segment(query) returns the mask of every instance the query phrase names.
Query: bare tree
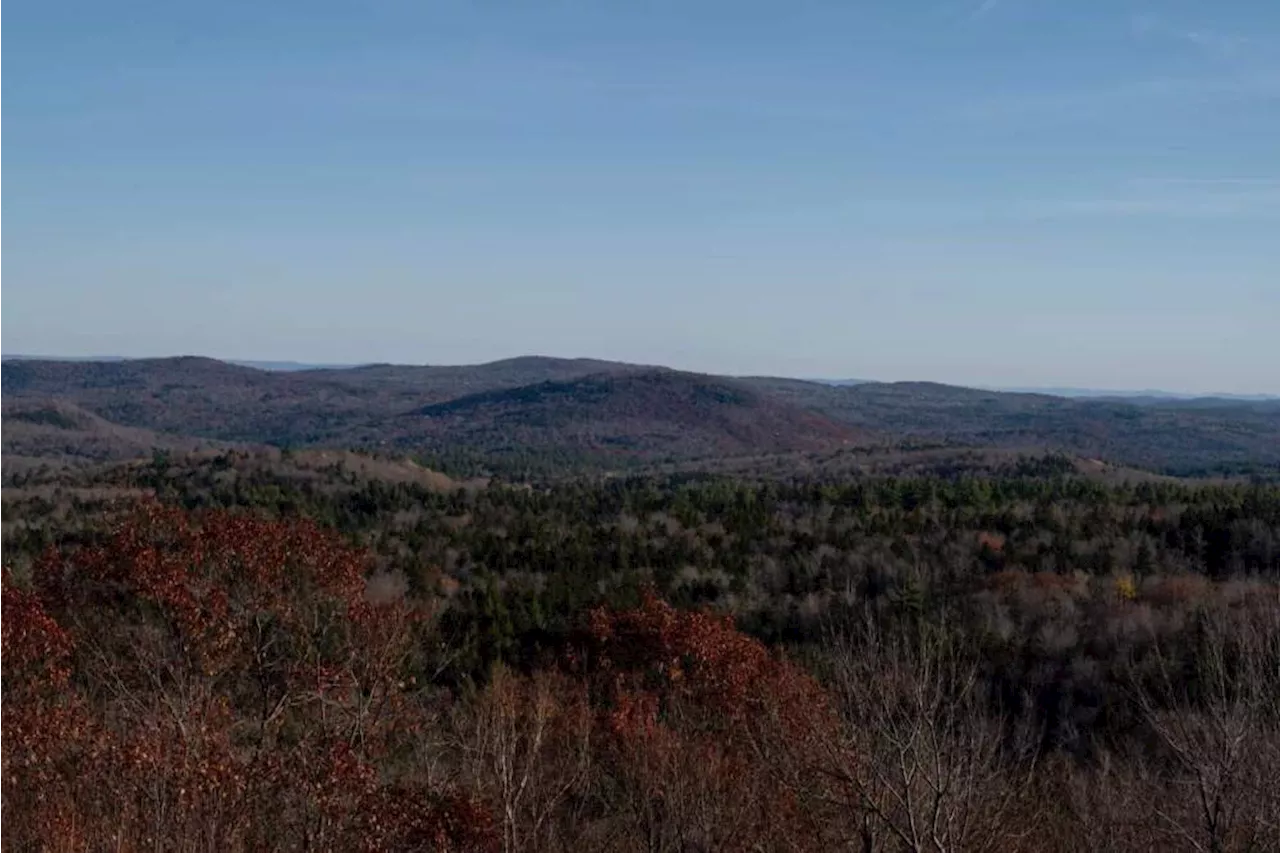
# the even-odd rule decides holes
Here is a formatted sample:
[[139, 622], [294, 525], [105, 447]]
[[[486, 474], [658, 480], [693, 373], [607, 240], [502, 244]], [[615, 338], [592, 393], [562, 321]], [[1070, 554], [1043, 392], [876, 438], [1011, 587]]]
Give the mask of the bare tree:
[[1190, 850], [1218, 853], [1233, 850], [1280, 850], [1280, 784], [1276, 762], [1280, 755], [1280, 721], [1277, 717], [1280, 693], [1280, 629], [1275, 608], [1256, 607], [1243, 612], [1211, 607], [1200, 613], [1196, 643], [1185, 659], [1154, 641], [1150, 680], [1136, 677], [1132, 693], [1159, 748], [1151, 774], [1159, 785], [1149, 794], [1154, 814], [1167, 836]]
[[942, 630], [890, 635], [868, 622], [857, 639], [846, 637], [838, 642], [834, 686], [845, 720], [847, 742], [832, 750], [832, 772], [856, 793], [858, 806], [864, 812], [860, 833], [863, 850], [900, 849], [916, 853], [1016, 849], [1030, 825], [1021, 796], [1031, 776], [1033, 762], [1001, 715], [988, 713], [983, 706], [975, 664], [963, 659]]
[[564, 814], [566, 802], [583, 794], [591, 767], [591, 717], [582, 686], [546, 673], [524, 679], [499, 666], [485, 692], [478, 697], [476, 706], [459, 719], [457, 743], [466, 781], [477, 786], [495, 806], [501, 825], [503, 850], [511, 852], [534, 849], [571, 849], [573, 839], [564, 837], [582, 827], [574, 814]]

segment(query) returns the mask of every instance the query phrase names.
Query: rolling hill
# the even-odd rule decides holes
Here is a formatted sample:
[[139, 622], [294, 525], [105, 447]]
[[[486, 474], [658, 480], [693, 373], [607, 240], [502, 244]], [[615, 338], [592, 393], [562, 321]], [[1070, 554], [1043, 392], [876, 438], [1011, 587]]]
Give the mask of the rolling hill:
[[184, 435], [162, 434], [151, 430], [115, 424], [66, 400], [32, 398], [5, 401], [3, 407], [3, 461], [6, 474], [34, 465], [50, 458], [72, 463], [89, 463], [122, 460], [148, 455], [157, 450], [184, 453], [227, 447], [227, 443]]
[[819, 412], [836, 421], [889, 435], [1003, 448], [1045, 448], [1178, 474], [1275, 469], [1280, 463], [1280, 404], [1270, 400], [1250, 401], [1211, 398], [1143, 404], [1115, 400], [1069, 399], [1050, 395], [991, 391], [921, 382], [877, 383], [838, 386], [774, 379], [752, 379], [750, 384], [791, 404]]
[[[14, 360], [2, 364], [6, 454], [115, 458], [135, 447], [166, 446], [194, 439], [301, 447], [393, 448], [401, 453], [469, 452], [481, 458], [557, 454], [594, 465], [621, 459], [640, 462], [835, 450], [860, 445], [891, 446], [903, 442], [1064, 452], [1174, 474], [1280, 472], [1280, 405], [1274, 401], [1210, 400], [1162, 401], [1159, 405], [970, 389], [931, 383], [863, 383], [844, 385], [772, 377], [726, 378], [599, 360], [525, 357], [472, 366], [367, 366], [339, 369], [268, 371], [201, 358], [101, 362]], [[48, 405], [64, 406], [77, 427], [33, 424], [30, 413]]]
[[827, 449], [866, 441], [866, 436], [825, 416], [777, 401], [735, 381], [673, 371], [657, 370], [622, 374], [598, 374], [563, 382], [550, 381], [504, 390], [483, 392], [427, 406], [400, 422], [411, 424], [410, 432], [485, 446], [547, 448], [567, 446], [587, 450], [607, 450], [655, 456], [703, 456]]
[[344, 442], [353, 427], [367, 433], [369, 423], [428, 404], [483, 391], [506, 389], [543, 381], [562, 381], [604, 371], [628, 372], [644, 369], [636, 366], [584, 359], [517, 358], [475, 366], [452, 367], [373, 365], [352, 368], [287, 371], [270, 371], [198, 357], [100, 362], [9, 360], [2, 364], [4, 398], [56, 398], [73, 402], [108, 420], [128, 426], [225, 440], [297, 445]]

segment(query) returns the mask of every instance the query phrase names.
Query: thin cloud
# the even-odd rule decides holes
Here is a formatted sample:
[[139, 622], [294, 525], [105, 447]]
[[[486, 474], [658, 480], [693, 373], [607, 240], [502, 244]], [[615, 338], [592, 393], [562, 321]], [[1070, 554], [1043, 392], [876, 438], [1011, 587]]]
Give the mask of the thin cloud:
[[1182, 38], [1193, 45], [1207, 52], [1225, 56], [1234, 56], [1245, 46], [1250, 43], [1248, 38], [1209, 31], [1196, 30], [1183, 33]]
[[994, 11], [1000, 4], [1003, 0], [982, 0], [982, 2], [974, 8], [971, 14], [971, 18], [982, 18]]
[[1131, 31], [1140, 38], [1153, 37], [1183, 43], [1208, 56], [1221, 59], [1231, 59], [1239, 55], [1253, 40], [1243, 36], [1206, 29], [1183, 29], [1172, 25], [1160, 18], [1149, 15], [1134, 15], [1130, 21]]

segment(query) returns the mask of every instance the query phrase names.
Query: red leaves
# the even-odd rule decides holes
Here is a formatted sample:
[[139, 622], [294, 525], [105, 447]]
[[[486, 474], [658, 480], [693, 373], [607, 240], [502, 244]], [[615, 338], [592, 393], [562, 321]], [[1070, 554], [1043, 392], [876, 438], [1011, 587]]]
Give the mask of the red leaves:
[[[1, 621], [3, 672], [3, 772], [6, 807], [12, 803], [18, 777], [43, 788], [56, 777], [58, 764], [85, 732], [86, 720], [79, 707], [67, 694], [67, 683], [71, 673], [70, 660], [73, 645], [70, 636], [47, 612], [39, 595], [16, 586], [10, 571], [3, 572]], [[45, 820], [51, 818], [42, 797], [36, 796], [31, 807], [39, 808]]]
[[819, 690], [816, 684], [786, 662], [774, 657], [762, 643], [736, 630], [730, 617], [704, 612], [679, 611], [649, 592], [636, 610], [615, 612], [598, 609], [590, 614], [590, 633], [597, 646], [592, 657], [602, 671], [609, 672], [613, 689], [620, 691], [647, 689], [667, 701], [677, 698], [694, 701], [727, 720], [739, 719], [758, 708], [760, 700], [786, 683], [786, 689], [812, 693]]
[[219, 512], [196, 517], [151, 504], [116, 526], [99, 545], [47, 556], [35, 567], [35, 590], [22, 590], [4, 578], [4, 814], [18, 843], [75, 849], [138, 845], [173, 848], [199, 838], [201, 847], [254, 849], [265, 844], [330, 849], [480, 849], [487, 823], [471, 803], [399, 783], [416, 807], [390, 804], [380, 763], [420, 721], [403, 697], [403, 666], [411, 646], [414, 615], [402, 601], [373, 606], [364, 599], [366, 557], [308, 523], [281, 523]]
[[[681, 612], [649, 593], [637, 609], [619, 612], [597, 610], [591, 614], [589, 631], [594, 646], [585, 658], [598, 666], [591, 676], [606, 707], [601, 717], [613, 775], [641, 824], [635, 831], [652, 838], [654, 831], [672, 832], [676, 838], [697, 838], [706, 849], [744, 849], [769, 837], [791, 846], [823, 846], [801, 819], [792, 789], [782, 779], [798, 767], [811, 767], [817, 753], [837, 737], [837, 722], [827, 695], [810, 676], [735, 629], [731, 619], [705, 612]], [[663, 829], [643, 824], [656, 820]]]
[[36, 581], [46, 599], [74, 604], [91, 595], [128, 594], [159, 606], [193, 632], [205, 631], [228, 616], [228, 605], [234, 596], [242, 606], [287, 612], [300, 597], [309, 593], [333, 599], [354, 613], [365, 608], [363, 597], [366, 558], [308, 522], [274, 522], [243, 515], [212, 513], [201, 517], [198, 526], [182, 511], [149, 503], [110, 532], [105, 543], [70, 555], [51, 553], [39, 564]]
[[65, 782], [67, 771], [86, 763], [84, 759], [93, 755], [97, 731], [75, 695], [68, 690], [73, 642], [68, 633], [49, 614], [39, 594], [17, 587], [8, 570], [3, 573], [2, 646], [3, 668], [3, 784], [5, 811], [11, 827], [20, 822], [13, 819], [15, 812], [46, 831], [66, 831], [70, 826], [60, 805], [69, 792]]
[[976, 538], [977, 544], [980, 549], [986, 549], [992, 553], [997, 554], [1003, 553], [1006, 542], [1006, 537], [1002, 534], [996, 532], [986, 531], [979, 531]]
[[486, 694], [473, 700], [473, 739], [459, 751], [477, 799], [443, 788], [407, 757], [432, 750], [428, 718], [404, 688], [416, 612], [401, 599], [374, 606], [364, 598], [366, 558], [308, 524], [282, 523], [217, 513], [195, 517], [152, 505], [113, 529], [100, 545], [47, 556], [36, 569], [34, 592], [4, 580], [4, 797], [15, 845], [70, 848], [199, 846], [214, 849], [307, 848], [321, 850], [488, 850], [529, 846], [573, 834], [568, 824], [604, 790], [639, 838], [655, 829], [669, 839], [694, 838], [707, 849], [741, 850], [750, 839], [802, 838], [794, 795], [777, 780], [786, 749], [824, 735], [826, 698], [812, 679], [716, 614], [680, 612], [650, 594], [635, 610], [591, 613], [586, 672], [496, 677]]
[[402, 786], [384, 786], [367, 798], [362, 805], [361, 816], [356, 820], [350, 849], [370, 852], [393, 850], [486, 853], [500, 849], [499, 838], [490, 811], [474, 799], [456, 794], [435, 795], [420, 789]]
[[61, 686], [69, 676], [68, 661], [72, 645], [71, 638], [46, 611], [40, 597], [34, 593], [16, 587], [8, 569], [3, 571], [2, 590], [2, 620], [0, 624], [6, 689], [17, 682], [32, 686]]

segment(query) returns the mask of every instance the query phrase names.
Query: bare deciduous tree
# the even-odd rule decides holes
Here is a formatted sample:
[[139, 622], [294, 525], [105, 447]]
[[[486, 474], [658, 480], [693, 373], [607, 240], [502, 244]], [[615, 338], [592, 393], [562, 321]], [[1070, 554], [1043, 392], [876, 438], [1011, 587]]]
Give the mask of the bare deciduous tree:
[[1024, 740], [1013, 734], [1007, 720], [984, 709], [975, 665], [963, 659], [940, 631], [890, 635], [868, 622], [856, 642], [848, 636], [839, 642], [834, 687], [845, 721], [847, 742], [831, 752], [834, 762], [831, 770], [857, 793], [857, 805], [865, 812], [861, 833], [863, 850], [904, 849], [914, 853], [1016, 849], [1029, 826], [1020, 799], [1033, 766]]
[[1195, 645], [1183, 658], [1155, 642], [1149, 682], [1137, 677], [1132, 692], [1160, 750], [1150, 762], [1153, 786], [1148, 795], [1154, 815], [1169, 839], [1192, 850], [1217, 853], [1233, 850], [1280, 850], [1280, 765], [1276, 764], [1280, 727], [1276, 712], [1280, 694], [1280, 632], [1274, 607], [1233, 610], [1211, 607], [1200, 614]]

